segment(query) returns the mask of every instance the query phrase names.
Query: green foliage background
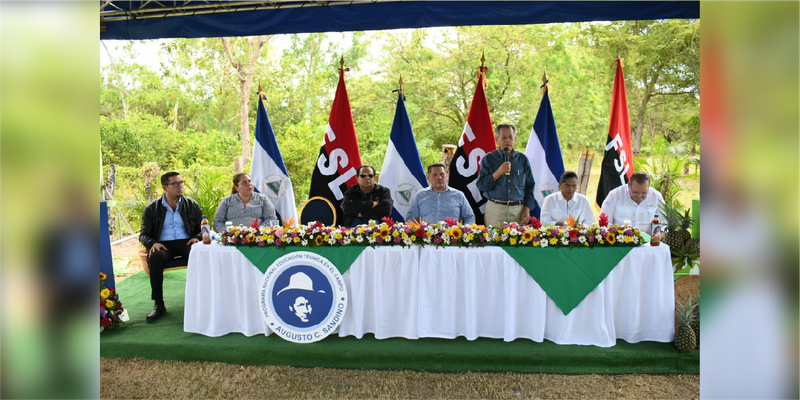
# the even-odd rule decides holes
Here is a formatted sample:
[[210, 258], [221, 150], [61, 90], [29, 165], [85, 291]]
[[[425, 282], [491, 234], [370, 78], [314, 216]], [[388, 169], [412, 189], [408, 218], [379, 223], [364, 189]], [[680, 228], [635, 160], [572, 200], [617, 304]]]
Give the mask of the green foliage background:
[[[396, 105], [398, 80], [402, 75], [407, 107], [423, 164], [440, 161], [442, 145], [458, 143], [477, 81], [476, 70], [484, 53], [488, 69], [486, 93], [493, 123], [510, 122], [518, 125], [518, 148], [525, 148], [541, 98], [542, 76], [545, 70], [549, 79], [550, 97], [567, 168], [572, 168], [582, 147], [595, 150], [599, 158], [606, 140], [614, 70], [609, 68], [618, 54], [623, 57], [632, 134], [637, 165], [644, 165], [653, 152], [666, 152], [670, 143], [686, 142], [690, 153], [680, 157], [696, 157], [695, 147], [699, 144], [699, 20], [665, 20], [506, 26], [486, 26], [363, 32], [340, 34], [313, 33], [271, 37], [260, 53], [249, 105], [250, 140], [252, 144], [257, 106], [256, 89], [260, 83], [268, 99], [268, 112], [295, 191], [298, 208], [306, 201], [314, 164], [326, 126], [337, 81], [340, 56], [351, 70], [345, 76], [363, 162], [381, 169]], [[143, 42], [130, 41], [105, 48], [112, 61], [100, 70], [100, 126], [103, 165], [116, 164], [120, 172], [118, 198], [129, 200], [131, 219], [139, 219], [135, 208], [140, 206], [143, 164], [156, 161], [161, 171], [178, 170], [185, 176], [189, 196], [204, 198], [210, 215], [214, 197], [229, 193], [228, 182], [233, 174], [233, 159], [242, 153], [239, 132], [240, 87], [236, 72], [225, 57], [219, 38], [161, 40], [147, 46], [160, 46], [158, 68], [144, 62], [139, 53]], [[247, 38], [230, 38], [232, 56], [240, 60], [247, 54]]]

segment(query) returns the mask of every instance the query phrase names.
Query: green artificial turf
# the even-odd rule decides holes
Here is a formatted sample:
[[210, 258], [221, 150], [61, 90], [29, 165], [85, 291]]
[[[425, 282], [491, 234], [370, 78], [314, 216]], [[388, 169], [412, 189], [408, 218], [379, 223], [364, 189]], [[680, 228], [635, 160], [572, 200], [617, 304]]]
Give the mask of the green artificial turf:
[[689, 353], [679, 353], [671, 343], [644, 342], [633, 344], [618, 339], [616, 346], [609, 348], [575, 345], [558, 345], [548, 341], [540, 343], [525, 339], [506, 342], [500, 339], [480, 338], [471, 342], [462, 337], [453, 340], [429, 338], [417, 339], [392, 338], [379, 340], [368, 334], [363, 338], [330, 336], [319, 342], [308, 344], [297, 344], [286, 341], [276, 335], [247, 337], [237, 333], [215, 338], [183, 332], [183, 304], [186, 269], [166, 273], [164, 285], [165, 301], [169, 313], [154, 323], [145, 323], [145, 315], [154, 307], [150, 298], [149, 279], [143, 272], [130, 277], [116, 285], [121, 299], [131, 318], [122, 329], [101, 332], [101, 357], [137, 358], [192, 361], [210, 361], [237, 364], [255, 364], [363, 369], [398, 369], [459, 372], [466, 371], [507, 371], [568, 374], [699, 374], [699, 349]]

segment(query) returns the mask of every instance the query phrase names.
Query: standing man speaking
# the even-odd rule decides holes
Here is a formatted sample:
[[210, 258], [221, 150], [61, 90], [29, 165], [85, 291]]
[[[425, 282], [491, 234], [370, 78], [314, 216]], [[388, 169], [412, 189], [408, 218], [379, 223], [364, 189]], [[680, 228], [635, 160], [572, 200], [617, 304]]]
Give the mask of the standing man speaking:
[[487, 154], [481, 159], [479, 177], [477, 183], [478, 188], [488, 200], [485, 210], [485, 224], [496, 226], [513, 222], [525, 224], [529, 222], [530, 212], [535, 206], [535, 201], [533, 193], [534, 181], [530, 164], [525, 154], [515, 151], [514, 146], [516, 139], [516, 127], [511, 124], [499, 124], [495, 129], [495, 138], [498, 149]]

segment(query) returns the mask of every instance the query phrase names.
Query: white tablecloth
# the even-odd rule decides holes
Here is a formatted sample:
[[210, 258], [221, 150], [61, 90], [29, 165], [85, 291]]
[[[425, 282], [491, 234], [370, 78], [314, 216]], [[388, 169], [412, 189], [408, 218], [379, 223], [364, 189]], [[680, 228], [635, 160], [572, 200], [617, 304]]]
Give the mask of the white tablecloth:
[[539, 342], [545, 339], [561, 344], [579, 344], [606, 347], [614, 346], [617, 338], [633, 343], [641, 341], [671, 342], [674, 334], [674, 289], [671, 263], [668, 246], [643, 246], [632, 250], [588, 296], [566, 316], [517, 262], [499, 247], [465, 249], [452, 248], [440, 249], [422, 249], [419, 276], [419, 337], [453, 338], [463, 336], [470, 340], [480, 337], [500, 338], [509, 341], [519, 338], [527, 338]]
[[[348, 310], [338, 330], [338, 335], [362, 337], [366, 333], [374, 333], [376, 338], [401, 337], [413, 339], [421, 337], [454, 338], [461, 335], [471, 340], [480, 337], [502, 338], [507, 341], [523, 338], [539, 341], [547, 339], [556, 343], [613, 346], [618, 337], [630, 342], [649, 341], [672, 342], [674, 331], [674, 297], [672, 273], [668, 246], [640, 247], [631, 251], [593, 292], [566, 317], [530, 276], [500, 248], [490, 247], [470, 249], [451, 248], [439, 249], [414, 247], [410, 248], [390, 247], [366, 248], [343, 276], [348, 290]], [[249, 336], [271, 333], [264, 322], [258, 304], [258, 291], [264, 275], [233, 246], [195, 244], [192, 249], [188, 264], [185, 302], [184, 331], [214, 337], [236, 332]]]

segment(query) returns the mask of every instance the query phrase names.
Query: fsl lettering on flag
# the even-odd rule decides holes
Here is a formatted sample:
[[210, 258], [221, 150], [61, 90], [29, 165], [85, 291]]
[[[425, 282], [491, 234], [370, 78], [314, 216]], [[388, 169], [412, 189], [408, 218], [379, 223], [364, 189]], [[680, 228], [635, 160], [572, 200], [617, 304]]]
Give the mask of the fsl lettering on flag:
[[544, 91], [538, 112], [534, 122], [525, 153], [530, 162], [534, 181], [534, 196], [537, 205], [530, 215], [540, 218], [541, 208], [545, 197], [559, 189], [559, 181], [565, 170], [561, 150], [549, 97], [549, 92], [546, 77], [543, 86]]
[[629, 118], [621, 59], [615, 60], [616, 70], [612, 96], [609, 128], [596, 199], [596, 205], [600, 207], [610, 191], [617, 187], [626, 184], [633, 172]]
[[255, 133], [255, 142], [253, 147], [252, 160], [250, 175], [256, 191], [265, 194], [274, 205], [280, 221], [282, 225], [298, 226], [298, 221], [292, 184], [275, 137], [266, 109], [266, 98], [265, 93], [258, 91], [259, 99]]
[[395, 115], [380, 178], [379, 184], [389, 189], [393, 200], [392, 218], [397, 222], [405, 222], [405, 216], [410, 208], [412, 197], [420, 190], [428, 186], [424, 169], [422, 164], [409, 118], [404, 103], [404, 96], [401, 89], [398, 96]]
[[356, 169], [362, 164], [348, 96], [344, 78], [344, 73], [350, 68], [340, 68], [340, 76], [327, 127], [312, 176], [309, 194], [309, 199], [319, 196], [329, 200], [336, 211], [336, 223], [340, 225], [344, 221], [343, 211], [340, 205], [343, 198], [343, 193], [351, 186], [356, 184]]
[[462, 191], [465, 195], [476, 217], [476, 224], [484, 224], [484, 212], [487, 199], [483, 198], [477, 187], [477, 180], [480, 168], [480, 161], [487, 153], [496, 150], [496, 143], [484, 88], [485, 84], [485, 73], [486, 67], [480, 66], [479, 71], [479, 78], [462, 135], [459, 140], [457, 149], [449, 167], [449, 186]]

